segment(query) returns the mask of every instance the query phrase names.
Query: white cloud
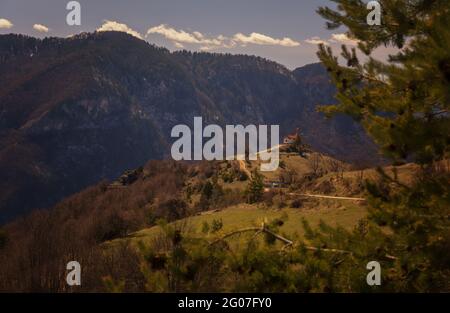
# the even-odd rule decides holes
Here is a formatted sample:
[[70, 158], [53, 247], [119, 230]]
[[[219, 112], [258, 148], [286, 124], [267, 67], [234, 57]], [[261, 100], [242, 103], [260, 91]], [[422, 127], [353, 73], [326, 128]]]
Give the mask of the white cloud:
[[305, 38], [305, 42], [314, 45], [325, 44], [323, 45], [336, 44], [344, 44], [354, 46], [358, 45], [358, 40], [352, 39], [347, 36], [347, 34], [332, 34], [330, 39], [321, 39], [320, 37], [316, 36], [306, 39]]
[[203, 46], [199, 48], [200, 51], [207, 52], [212, 50], [213, 48], [209, 46]]
[[351, 45], [357, 45], [358, 43], [358, 41], [354, 39], [349, 38], [345, 33], [342, 33], [338, 34], [332, 34], [332, 36], [330, 40], [330, 42], [337, 43], [339, 43]]
[[193, 34], [196, 38], [200, 40], [204, 39], [204, 35], [201, 33], [197, 31], [194, 31]]
[[45, 33], [49, 32], [49, 28], [47, 26], [40, 24], [34, 24], [33, 27], [33, 29], [39, 32], [41, 32]]
[[166, 24], [160, 24], [162, 25], [155, 26], [148, 29], [147, 36], [154, 34], [160, 35], [171, 41], [176, 45], [176, 43], [181, 44], [200, 45], [199, 49], [203, 51], [207, 51], [219, 48], [232, 48], [237, 45], [246, 46], [247, 44], [268, 45], [277, 45], [287, 47], [295, 47], [301, 44], [289, 38], [277, 39], [258, 33], [253, 33], [248, 36], [241, 33], [235, 34], [232, 38], [221, 35], [213, 37], [209, 37], [197, 31], [192, 32], [188, 32], [184, 30], [178, 30]]
[[105, 20], [103, 25], [99, 28], [97, 30], [98, 32], [107, 31], [113, 31], [124, 32], [129, 34], [137, 38], [142, 39], [143, 39], [142, 35], [138, 32], [129, 27], [125, 24], [116, 22], [116, 21]]
[[154, 34], [162, 35], [162, 36], [171, 41], [176, 45], [179, 44], [184, 44], [201, 45], [200, 50], [205, 51], [215, 49], [220, 47], [225, 48], [229, 48], [234, 47], [235, 43], [225, 36], [221, 35], [214, 37], [208, 37], [201, 33], [197, 31], [192, 32], [188, 32], [183, 30], [178, 30], [165, 24], [161, 24], [161, 25], [149, 28], [147, 32], [147, 36]]
[[183, 30], [177, 30], [165, 24], [163, 24], [151, 28], [147, 30], [147, 35], [153, 34], [157, 34], [161, 35], [170, 40], [178, 42], [187, 43], [191, 43], [200, 44], [203, 37], [202, 33], [197, 32], [193, 33], [189, 33]]
[[179, 49], [183, 49], [184, 47], [184, 45], [178, 42], [176, 42], [175, 41], [174, 46]]
[[321, 44], [328, 45], [328, 42], [326, 40], [322, 40], [320, 37], [316, 36], [310, 38], [305, 40], [305, 42], [310, 44], [317, 45]]
[[300, 45], [300, 43], [291, 39], [287, 37], [280, 39], [273, 38], [269, 36], [254, 32], [247, 36], [241, 33], [234, 34], [233, 40], [244, 45], [248, 44], [265, 45], [277, 45], [287, 47], [296, 47]]
[[13, 23], [10, 21], [6, 19], [2, 18], [0, 18], [0, 29], [8, 29], [13, 27]]
[[321, 44], [327, 45], [332, 44], [343, 44], [356, 46], [358, 44], [358, 40], [352, 39], [348, 37], [345, 33], [336, 33], [338, 34], [333, 34], [330, 36], [332, 37], [327, 40], [326, 39], [322, 39], [318, 36], [314, 36], [305, 40], [306, 43], [312, 44], [316, 45]]

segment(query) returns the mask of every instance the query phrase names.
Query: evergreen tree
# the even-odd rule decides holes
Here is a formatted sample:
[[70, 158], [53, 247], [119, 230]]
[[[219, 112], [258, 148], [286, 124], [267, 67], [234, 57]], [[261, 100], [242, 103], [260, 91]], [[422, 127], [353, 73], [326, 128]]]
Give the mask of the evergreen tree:
[[248, 184], [246, 191], [247, 199], [248, 203], [255, 203], [261, 201], [264, 191], [263, 176], [255, 169], [252, 174], [252, 177]]
[[[364, 2], [359, 0], [332, 0], [338, 4], [336, 11], [327, 7], [319, 8], [318, 13], [327, 20], [328, 29], [335, 29], [344, 25], [348, 29], [347, 36], [358, 41], [358, 47], [350, 49], [343, 44], [341, 55], [346, 64], [340, 62], [330, 47], [321, 45], [318, 54], [337, 88], [337, 105], [324, 106], [319, 109], [330, 116], [337, 113], [345, 113], [357, 120], [380, 147], [382, 153], [393, 160], [395, 164], [413, 161], [421, 167], [415, 180], [406, 185], [398, 180], [395, 169], [392, 176], [379, 169], [383, 181], [376, 183], [368, 183], [369, 201], [369, 220], [363, 231], [357, 229], [352, 233], [324, 226], [312, 236], [318, 245], [335, 245], [339, 248], [352, 251], [350, 255], [342, 258], [349, 260], [352, 266], [341, 265], [341, 277], [351, 277], [370, 261], [377, 260], [382, 263], [384, 276], [382, 287], [372, 290], [411, 291], [449, 291], [450, 271], [450, 202], [449, 171], [443, 164], [448, 161], [450, 137], [449, 107], [450, 103], [450, 2], [446, 0], [381, 0], [382, 22], [381, 26], [369, 26], [366, 22], [368, 11]], [[382, 45], [398, 48], [396, 54], [390, 56], [387, 62], [376, 60], [372, 55], [373, 50]], [[368, 288], [353, 281], [347, 289], [365, 290]], [[383, 233], [381, 226], [386, 226], [390, 230]], [[357, 279], [360, 283], [365, 279], [359, 275]], [[363, 54], [365, 61], [360, 61]]]
[[[329, 21], [328, 25], [331, 30], [344, 24], [349, 30], [347, 36], [358, 41], [358, 49], [368, 57], [367, 62], [361, 64], [355, 48], [350, 49], [342, 45], [342, 55], [348, 66], [340, 66], [330, 47], [321, 46], [318, 55], [330, 74], [338, 90], [337, 97], [340, 104], [321, 108], [327, 114], [340, 113], [347, 113], [362, 123], [366, 130], [380, 146], [383, 152], [397, 161], [403, 161], [409, 158], [423, 164], [429, 164], [434, 161], [439, 160], [449, 153], [450, 127], [448, 111], [450, 100], [450, 11], [450, 3], [445, 0], [400, 1], [396, 0], [380, 1], [383, 9], [383, 22], [381, 26], [367, 26], [366, 21], [367, 9], [362, 1], [346, 0], [334, 0], [345, 14], [321, 7], [318, 12]], [[381, 45], [390, 45], [400, 49], [398, 53], [391, 56], [388, 63], [380, 62], [371, 56], [372, 51]]]

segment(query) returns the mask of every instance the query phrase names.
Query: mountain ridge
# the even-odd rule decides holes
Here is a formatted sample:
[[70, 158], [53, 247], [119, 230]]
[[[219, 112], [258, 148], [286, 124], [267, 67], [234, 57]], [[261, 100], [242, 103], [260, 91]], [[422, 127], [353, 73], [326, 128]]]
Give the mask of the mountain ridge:
[[322, 65], [314, 64], [291, 71], [278, 63], [254, 56], [202, 53], [183, 51], [174, 52], [155, 46], [124, 33], [112, 32], [78, 34], [67, 39], [53, 37], [41, 39], [20, 35], [0, 35], [0, 182], [0, 223], [39, 207], [48, 207], [63, 198], [103, 179], [112, 179], [127, 169], [138, 167], [150, 159], [167, 158], [170, 147], [170, 129], [177, 124], [192, 124], [194, 116], [202, 116], [205, 123], [226, 124], [279, 124], [283, 136], [297, 127], [301, 127], [305, 139], [314, 149], [346, 161], [365, 160], [372, 163], [379, 161], [373, 145], [360, 128], [348, 118], [342, 116], [327, 122], [315, 109], [316, 104], [329, 104], [333, 102], [334, 90]]

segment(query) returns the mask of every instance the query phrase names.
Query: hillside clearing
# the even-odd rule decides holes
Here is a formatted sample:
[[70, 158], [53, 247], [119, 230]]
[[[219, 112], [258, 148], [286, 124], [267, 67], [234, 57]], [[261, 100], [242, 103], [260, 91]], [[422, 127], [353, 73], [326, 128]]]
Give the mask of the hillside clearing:
[[[314, 226], [318, 224], [321, 220], [331, 225], [340, 225], [350, 230], [358, 221], [366, 216], [367, 212], [363, 206], [354, 204], [346, 204], [342, 207], [338, 202], [337, 206], [322, 206], [318, 209], [298, 209], [288, 208], [276, 210], [259, 207], [255, 205], [242, 204], [219, 211], [214, 211], [204, 212], [200, 215], [193, 216], [176, 222], [184, 225], [185, 229], [194, 237], [205, 237], [211, 240], [220, 235], [247, 227], [256, 226], [260, 226], [263, 221], [267, 221], [287, 215], [287, 219], [284, 225], [280, 228], [280, 232], [289, 236], [297, 235], [301, 237], [303, 236], [302, 218], [304, 218]], [[150, 228], [144, 229], [131, 234], [127, 237], [112, 241], [111, 245], [124, 240], [131, 240], [132, 244], [141, 241], [148, 244], [162, 230], [158, 225]], [[213, 234], [206, 234], [202, 233], [202, 227], [205, 222], [211, 224], [214, 220], [222, 220], [223, 226], [219, 233]], [[330, 200], [319, 200], [322, 201], [332, 201]]]

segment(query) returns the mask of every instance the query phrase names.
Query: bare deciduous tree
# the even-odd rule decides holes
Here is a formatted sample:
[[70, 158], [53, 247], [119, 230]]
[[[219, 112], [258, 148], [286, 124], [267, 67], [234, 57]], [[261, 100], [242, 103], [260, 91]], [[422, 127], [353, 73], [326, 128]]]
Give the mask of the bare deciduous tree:
[[309, 158], [309, 164], [311, 169], [314, 176], [321, 176], [323, 173], [322, 167], [321, 165], [322, 161], [322, 157], [320, 154], [316, 153], [312, 153]]

